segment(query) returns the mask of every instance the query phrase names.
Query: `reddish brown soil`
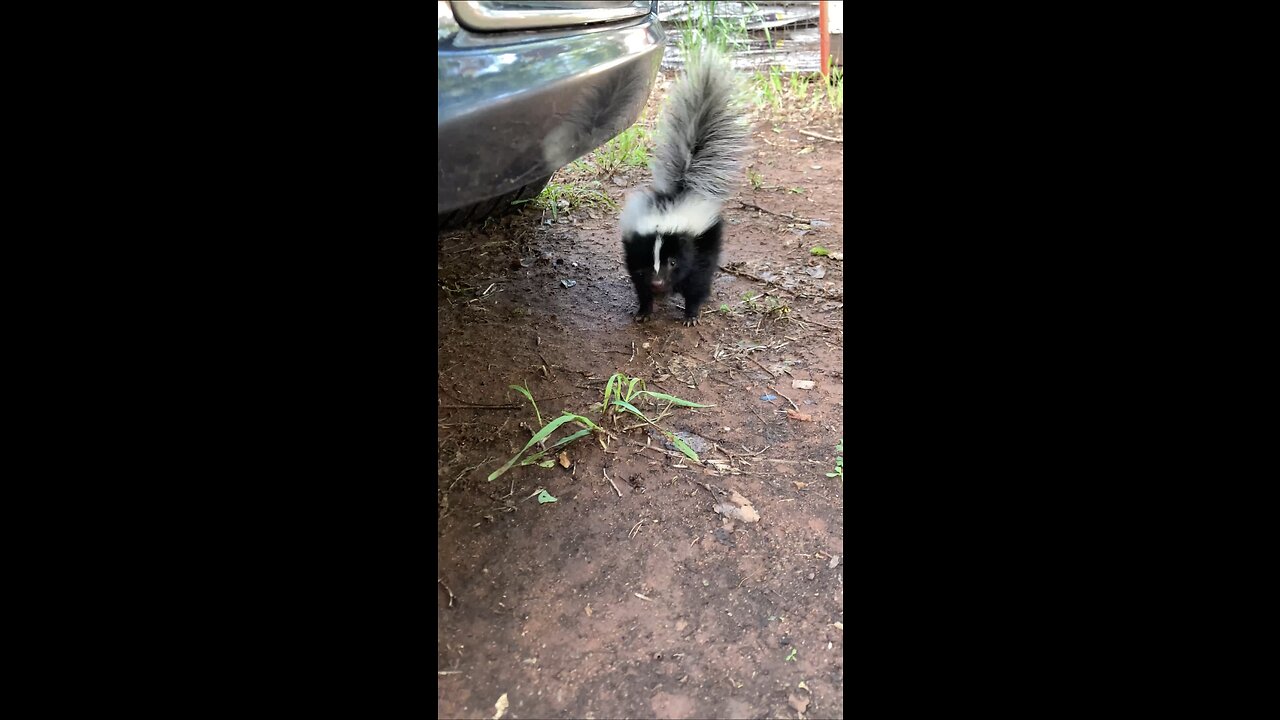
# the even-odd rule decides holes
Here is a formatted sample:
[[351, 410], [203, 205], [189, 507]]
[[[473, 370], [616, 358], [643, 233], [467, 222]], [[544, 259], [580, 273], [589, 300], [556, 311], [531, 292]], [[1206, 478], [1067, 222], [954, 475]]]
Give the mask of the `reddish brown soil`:
[[[809, 255], [815, 244], [843, 254], [843, 145], [798, 133], [802, 129], [842, 138], [839, 118], [795, 122], [768, 114], [757, 118], [753, 167], [765, 186], [755, 191], [744, 177], [739, 200], [798, 220], [729, 203], [723, 264], [699, 327], [682, 327], [676, 298], [665, 301], [649, 324], [633, 323], [634, 293], [622, 264], [616, 211], [571, 211], [565, 221], [546, 224], [536, 208], [440, 237], [438, 467], [438, 717], [492, 718], [501, 695], [510, 702], [504, 718], [799, 718], [843, 718], [843, 477], [829, 478], [843, 433], [843, 260]], [[516, 467], [492, 483], [485, 478], [525, 445], [538, 422], [526, 400], [507, 386], [527, 382], [545, 419], [566, 409], [598, 420], [604, 380], [617, 371], [642, 378], [652, 389], [716, 407], [674, 410], [659, 424], [706, 440], [700, 465], [664, 451], [645, 428], [622, 430], [636, 419], [605, 424], [616, 436], [606, 451], [589, 436], [568, 446], [569, 468]], [[719, 490], [740, 492], [760, 514], [759, 523], [731, 523], [713, 510]], [[620, 203], [624, 192], [647, 181], [647, 171], [632, 170], [619, 185], [606, 177], [604, 185]], [[544, 487], [559, 502], [543, 504], [531, 496]], [[794, 379], [817, 383], [812, 390], [792, 388]], [[768, 294], [748, 305], [743, 295]]]

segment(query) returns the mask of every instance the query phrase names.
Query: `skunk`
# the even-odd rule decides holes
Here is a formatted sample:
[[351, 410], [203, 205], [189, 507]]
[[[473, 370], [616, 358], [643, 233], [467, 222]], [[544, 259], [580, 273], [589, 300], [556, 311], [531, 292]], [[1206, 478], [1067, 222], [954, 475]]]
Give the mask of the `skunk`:
[[718, 266], [723, 230], [721, 208], [738, 180], [749, 131], [735, 99], [737, 91], [731, 66], [719, 55], [705, 53], [691, 58], [668, 99], [660, 125], [652, 164], [653, 182], [651, 187], [629, 196], [620, 219], [626, 267], [634, 283], [639, 304], [635, 319], [642, 323], [652, 314], [654, 298], [674, 291], [685, 298], [684, 325], [697, 325], [700, 308], [709, 296], [713, 273]]

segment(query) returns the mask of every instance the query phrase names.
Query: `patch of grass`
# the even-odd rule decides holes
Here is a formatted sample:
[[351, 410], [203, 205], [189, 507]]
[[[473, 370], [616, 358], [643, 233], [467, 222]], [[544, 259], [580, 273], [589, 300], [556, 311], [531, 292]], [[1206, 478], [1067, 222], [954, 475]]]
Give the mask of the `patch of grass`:
[[[748, 45], [748, 34], [746, 29], [747, 15], [736, 17], [728, 17], [722, 11], [717, 18], [717, 10], [723, 10], [722, 4], [713, 0], [690, 3], [688, 15], [675, 23], [679, 35], [678, 46], [683, 57], [688, 57], [707, 47], [714, 48], [727, 55]], [[753, 12], [755, 7], [754, 3], [746, 3]]]
[[754, 74], [748, 84], [752, 91], [755, 102], [758, 106], [768, 106], [777, 111], [782, 109], [786, 96], [782, 70], [776, 66], [771, 66], [766, 72]]
[[758, 190], [763, 187], [764, 181], [763, 176], [758, 172], [753, 169], [748, 169], [748, 179], [753, 190]]
[[611, 175], [624, 168], [643, 168], [648, 165], [651, 136], [649, 129], [644, 126], [642, 119], [597, 150], [590, 156], [599, 170], [607, 175]]
[[807, 115], [823, 113], [828, 110], [838, 114], [843, 113], [843, 69], [833, 65], [828, 76], [824, 77], [815, 73], [786, 73], [781, 67], [773, 66], [752, 75], [748, 84], [755, 106], [772, 108], [776, 112], [800, 112]]
[[831, 108], [839, 112], [843, 112], [843, 69], [836, 66], [832, 60], [830, 63], [830, 72], [826, 89], [826, 94], [828, 102]]
[[[521, 466], [545, 463], [548, 452], [553, 456], [557, 449], [594, 432], [604, 432], [601, 428], [588, 418], [565, 411], [561, 415], [545, 425], [510, 459], [501, 467], [488, 476], [488, 480], [492, 481], [506, 472], [519, 460]], [[570, 422], [581, 425], [584, 429], [562, 438], [552, 445], [529, 455], [523, 455], [533, 447], [544, 443], [559, 427]]]
[[584, 157], [570, 163], [566, 168], [570, 174], [577, 175], [594, 175], [599, 171], [598, 167], [586, 157]]
[[790, 91], [793, 97], [802, 101], [808, 95], [810, 82], [809, 78], [799, 73], [792, 73], [789, 79]]
[[580, 182], [559, 182], [552, 180], [537, 197], [519, 201], [513, 204], [531, 203], [540, 208], [551, 213], [554, 220], [558, 220], [560, 214], [577, 208], [598, 207], [602, 206], [610, 210], [617, 210], [617, 204], [613, 199], [599, 189], [601, 185], [598, 181]]
[[[622, 373], [616, 373], [609, 378], [604, 389], [604, 398], [600, 406], [605, 417], [612, 418], [615, 423], [622, 412], [633, 414], [645, 423], [652, 426], [660, 432], [685, 455], [696, 462], [700, 462], [697, 453], [680, 438], [656, 424], [668, 414], [673, 406], [697, 408], [706, 408], [714, 406], [691, 402], [668, 394], [644, 390], [644, 381], [639, 378], [629, 377]], [[649, 418], [635, 406], [643, 399], [666, 403], [666, 407], [661, 410], [655, 418]]]
[[830, 254], [830, 251], [824, 247], [820, 246], [816, 246], [810, 249], [810, 254], [814, 256], [826, 256]]
[[[625, 412], [637, 416], [646, 424], [653, 426], [690, 459], [700, 463], [697, 453], [680, 438], [657, 424], [675, 407], [706, 408], [715, 406], [697, 403], [663, 393], [645, 390], [644, 380], [619, 373], [610, 377], [605, 386], [603, 402], [593, 407], [602, 411], [604, 418], [615, 423]], [[579, 439], [595, 434], [603, 448], [607, 448], [607, 438], [616, 436], [587, 417], [564, 410], [560, 415], [545, 424], [534, 399], [526, 385], [509, 386], [529, 399], [539, 423], [539, 429], [527, 443], [503, 465], [488, 476], [488, 480], [492, 481], [509, 471], [512, 467], [534, 465], [550, 468], [554, 466], [557, 451]], [[562, 437], [552, 444], [546, 442], [563, 426], [570, 423], [579, 425], [582, 429]], [[636, 406], [647, 402], [652, 403], [656, 409], [661, 402], [666, 404], [655, 417], [650, 418]]]

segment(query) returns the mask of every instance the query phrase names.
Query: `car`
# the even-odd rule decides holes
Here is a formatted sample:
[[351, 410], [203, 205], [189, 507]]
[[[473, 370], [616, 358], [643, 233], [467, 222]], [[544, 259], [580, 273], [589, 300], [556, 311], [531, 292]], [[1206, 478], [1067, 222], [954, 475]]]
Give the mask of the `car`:
[[460, 226], [509, 209], [512, 203], [538, 196], [555, 171], [608, 142], [636, 122], [645, 107], [659, 69], [666, 41], [655, 0], [617, 0], [589, 1], [550, 0], [536, 2], [438, 1], [438, 182], [437, 205], [438, 229]]

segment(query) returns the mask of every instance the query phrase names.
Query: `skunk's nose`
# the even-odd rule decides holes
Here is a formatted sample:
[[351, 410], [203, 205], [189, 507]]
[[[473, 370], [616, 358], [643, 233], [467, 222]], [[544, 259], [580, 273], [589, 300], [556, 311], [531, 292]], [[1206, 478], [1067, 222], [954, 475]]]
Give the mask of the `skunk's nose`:
[[664, 282], [660, 279], [655, 278], [651, 280], [651, 285], [652, 289], [657, 290], [662, 290], [664, 287]]

